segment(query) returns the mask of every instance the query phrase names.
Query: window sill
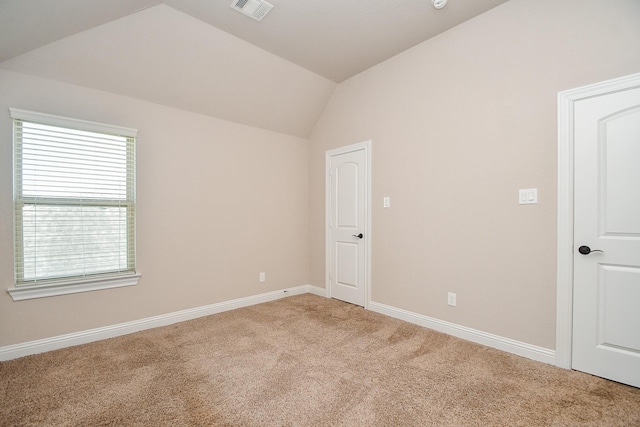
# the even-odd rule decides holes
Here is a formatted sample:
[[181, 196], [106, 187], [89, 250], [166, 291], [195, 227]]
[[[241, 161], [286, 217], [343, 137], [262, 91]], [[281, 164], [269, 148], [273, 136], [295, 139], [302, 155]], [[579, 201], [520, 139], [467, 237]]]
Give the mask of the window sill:
[[71, 280], [39, 285], [29, 285], [9, 288], [7, 291], [14, 301], [26, 300], [31, 299], [70, 294], [105, 289], [132, 286], [137, 284], [141, 276], [140, 273], [118, 277], [85, 279], [81, 280]]

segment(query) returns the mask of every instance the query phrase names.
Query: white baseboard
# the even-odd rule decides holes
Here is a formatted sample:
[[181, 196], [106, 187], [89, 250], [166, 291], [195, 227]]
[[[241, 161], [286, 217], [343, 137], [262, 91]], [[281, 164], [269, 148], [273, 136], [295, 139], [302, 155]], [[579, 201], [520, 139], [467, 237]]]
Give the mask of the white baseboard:
[[87, 343], [128, 334], [148, 329], [159, 327], [235, 309], [271, 301], [289, 296], [310, 293], [325, 296], [325, 289], [310, 285], [304, 285], [261, 294], [179, 311], [109, 326], [41, 339], [18, 344], [0, 347], [0, 362], [26, 356]]
[[326, 289], [311, 285], [306, 285], [308, 286], [307, 291], [309, 293], [319, 296], [326, 297]]
[[[303, 285], [295, 287], [179, 311], [119, 324], [1, 347], [0, 348], [0, 362], [25, 356], [83, 344], [128, 334], [144, 330], [168, 325], [197, 318], [275, 300], [289, 296], [307, 293], [325, 297], [326, 289], [311, 285]], [[454, 336], [538, 361], [555, 365], [555, 351], [502, 337], [440, 320], [372, 301], [369, 305], [370, 310]]]
[[531, 359], [549, 364], [556, 365], [556, 360], [555, 351], [553, 350], [529, 344], [495, 335], [415, 313], [383, 304], [374, 302], [370, 302], [369, 309], [376, 312], [425, 327], [472, 342], [484, 345]]

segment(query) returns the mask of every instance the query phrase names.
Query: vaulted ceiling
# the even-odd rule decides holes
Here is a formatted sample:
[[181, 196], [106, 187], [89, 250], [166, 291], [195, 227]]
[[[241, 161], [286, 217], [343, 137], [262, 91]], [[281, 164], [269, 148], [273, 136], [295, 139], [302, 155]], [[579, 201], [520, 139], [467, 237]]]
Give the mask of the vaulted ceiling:
[[271, 0], [275, 8], [259, 23], [231, 9], [227, 0], [0, 0], [0, 68], [117, 93], [292, 135], [307, 137], [330, 96], [336, 84], [405, 50], [503, 3], [508, 0], [450, 0], [445, 9], [435, 10], [429, 0], [325, 0], [321, 1]]

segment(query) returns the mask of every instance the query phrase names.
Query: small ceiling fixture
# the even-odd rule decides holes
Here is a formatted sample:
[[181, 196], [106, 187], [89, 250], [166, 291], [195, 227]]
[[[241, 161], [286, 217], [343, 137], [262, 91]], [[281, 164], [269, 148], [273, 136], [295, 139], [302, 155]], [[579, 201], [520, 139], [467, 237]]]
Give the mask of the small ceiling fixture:
[[432, 0], [432, 4], [435, 9], [441, 9], [445, 7], [447, 3], [447, 0]]
[[233, 0], [230, 6], [233, 9], [240, 12], [249, 17], [257, 21], [261, 21], [266, 15], [274, 6], [262, 0]]

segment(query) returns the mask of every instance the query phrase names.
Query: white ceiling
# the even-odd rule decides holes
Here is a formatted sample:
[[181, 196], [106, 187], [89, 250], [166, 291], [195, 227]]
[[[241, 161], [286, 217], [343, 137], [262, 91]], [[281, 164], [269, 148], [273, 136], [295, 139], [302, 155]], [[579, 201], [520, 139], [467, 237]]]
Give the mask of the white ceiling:
[[76, 85], [135, 98], [242, 124], [304, 138], [309, 136], [338, 83], [507, 0], [450, 0], [447, 8], [437, 11], [431, 5], [431, 0], [271, 0], [275, 8], [259, 23], [230, 8], [231, 0], [0, 0], [0, 69]]
[[[137, 11], [163, 3], [335, 82], [340, 82], [415, 45], [492, 8], [508, 0], [449, 0], [449, 4], [442, 10], [434, 10], [430, 0], [324, 0], [320, 1], [300, 0], [270, 0], [274, 7], [262, 22], [257, 22], [231, 9], [229, 0], [0, 0], [0, 62], [63, 38], [129, 15]], [[179, 30], [175, 28], [164, 28], [168, 34]]]

